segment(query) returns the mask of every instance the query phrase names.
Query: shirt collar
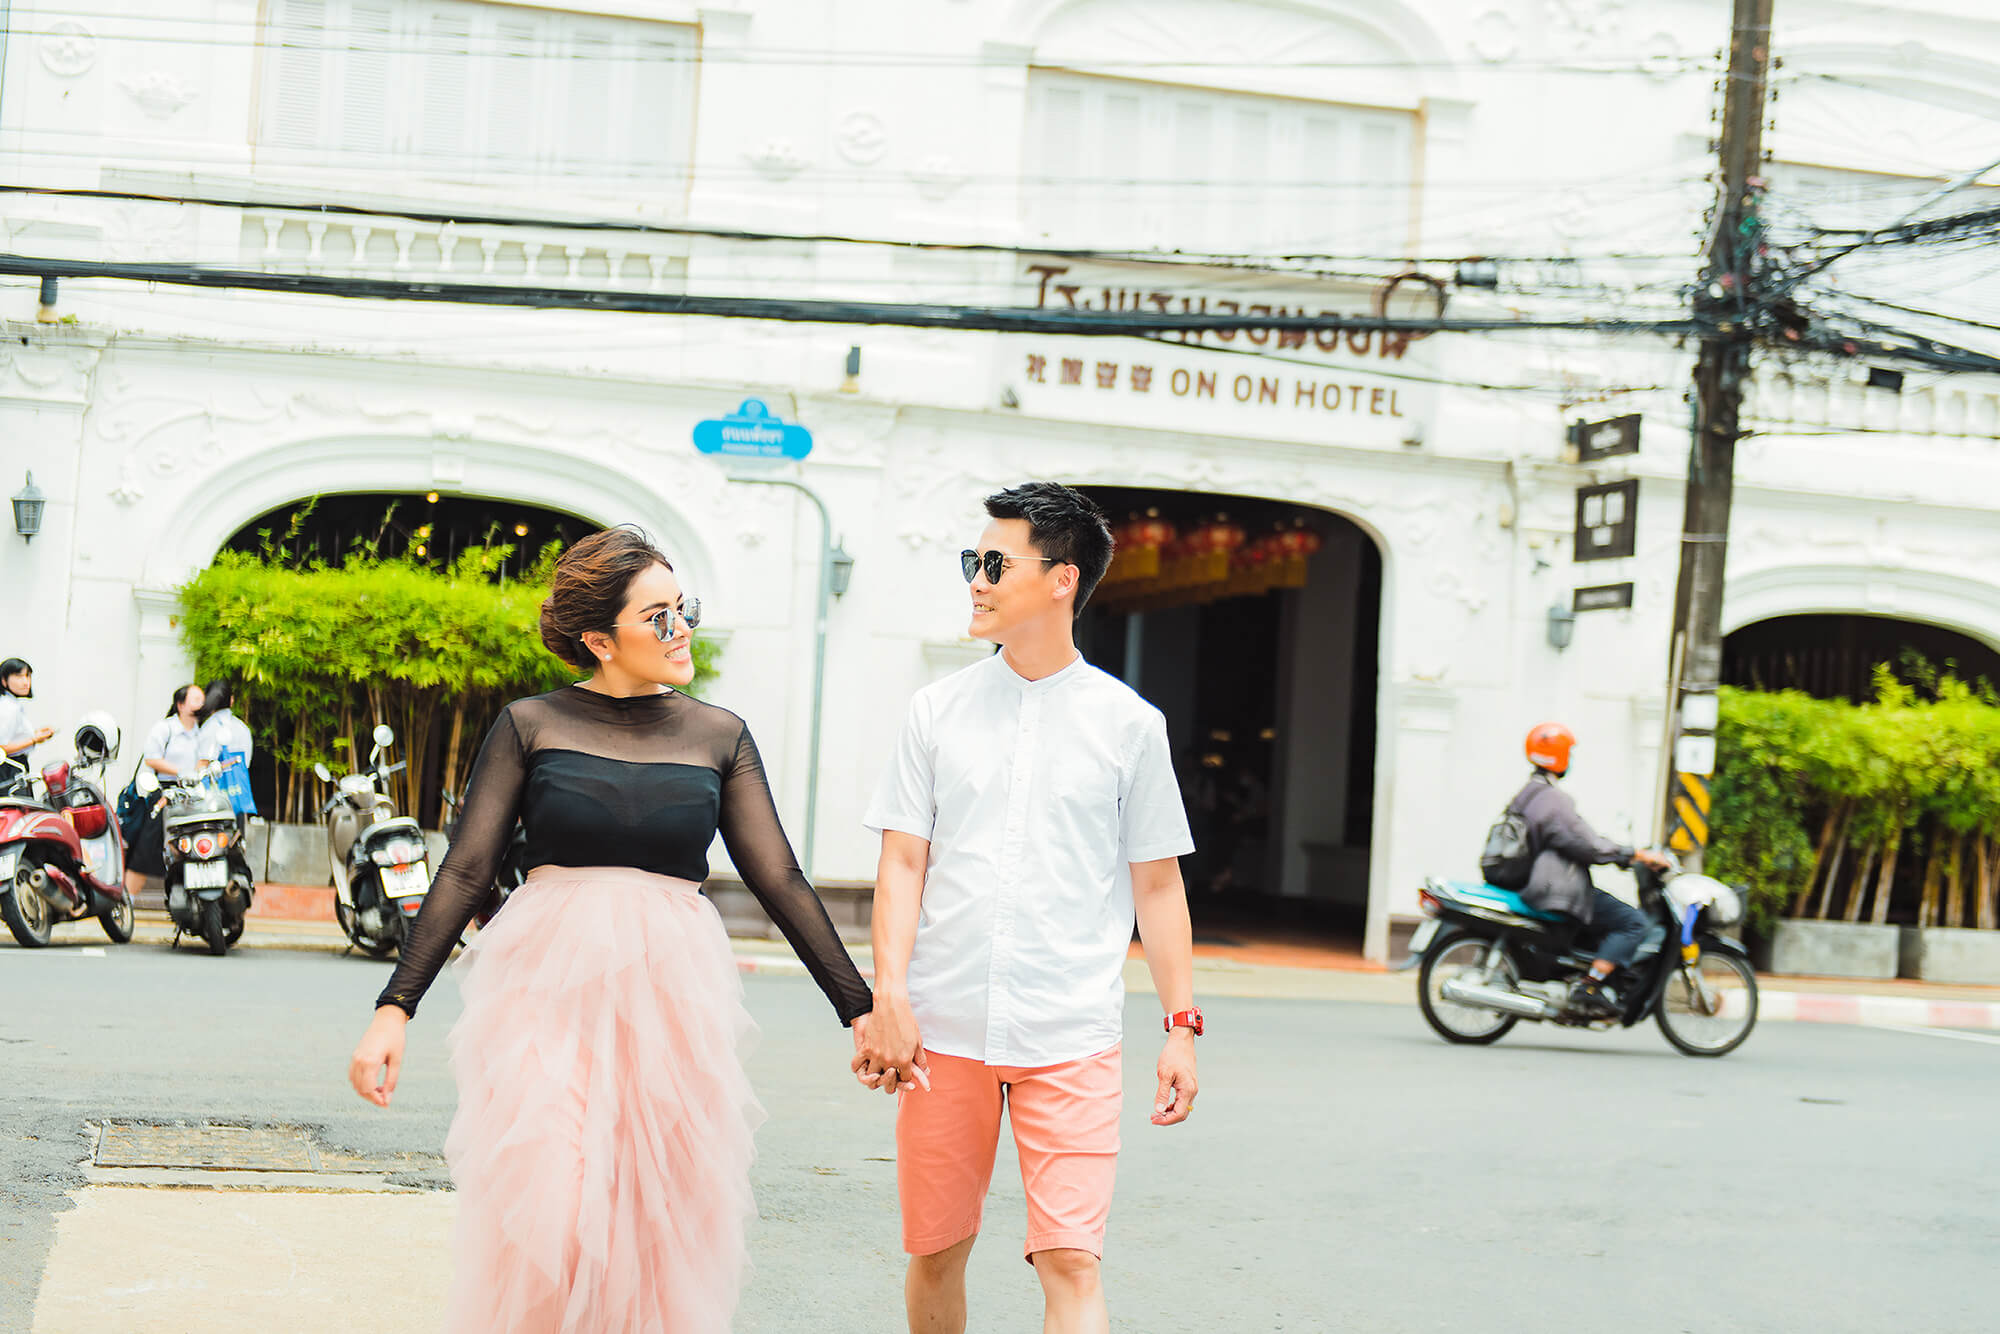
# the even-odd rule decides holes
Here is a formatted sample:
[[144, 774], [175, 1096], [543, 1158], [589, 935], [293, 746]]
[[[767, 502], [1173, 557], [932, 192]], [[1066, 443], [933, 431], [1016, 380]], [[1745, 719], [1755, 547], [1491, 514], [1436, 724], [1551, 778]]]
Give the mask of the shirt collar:
[[1068, 664], [1056, 672], [1042, 678], [1031, 681], [1023, 677], [1006, 662], [1003, 653], [997, 652], [992, 655], [996, 668], [996, 674], [1022, 693], [1040, 693], [1053, 688], [1061, 682], [1077, 677], [1087, 664], [1080, 653]]

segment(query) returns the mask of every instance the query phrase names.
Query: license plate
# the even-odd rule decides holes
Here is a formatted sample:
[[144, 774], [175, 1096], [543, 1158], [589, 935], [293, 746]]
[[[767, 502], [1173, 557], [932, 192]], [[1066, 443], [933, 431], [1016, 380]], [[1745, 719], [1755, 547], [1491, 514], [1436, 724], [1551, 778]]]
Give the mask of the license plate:
[[190, 861], [183, 864], [182, 875], [184, 886], [191, 889], [220, 888], [226, 886], [229, 880], [229, 866], [225, 860], [208, 861]]
[[14, 877], [22, 849], [16, 846], [0, 849], [0, 882], [11, 881]]
[[422, 861], [399, 867], [394, 866], [381, 868], [383, 891], [386, 897], [395, 898], [421, 896], [427, 893], [429, 884], [427, 863]]
[[1435, 936], [1440, 924], [1436, 919], [1427, 919], [1419, 924], [1409, 940], [1409, 953], [1413, 955], [1423, 954]]

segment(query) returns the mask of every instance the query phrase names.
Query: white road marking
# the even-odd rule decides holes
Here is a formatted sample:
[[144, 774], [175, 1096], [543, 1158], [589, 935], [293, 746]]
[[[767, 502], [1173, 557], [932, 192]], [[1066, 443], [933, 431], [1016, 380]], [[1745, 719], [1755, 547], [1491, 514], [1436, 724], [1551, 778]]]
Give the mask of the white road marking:
[[1894, 1025], [1881, 1025], [1880, 1027], [1893, 1031], [1994, 1045], [2000, 1045], [2000, 1034], [1992, 1034], [1945, 1029]]

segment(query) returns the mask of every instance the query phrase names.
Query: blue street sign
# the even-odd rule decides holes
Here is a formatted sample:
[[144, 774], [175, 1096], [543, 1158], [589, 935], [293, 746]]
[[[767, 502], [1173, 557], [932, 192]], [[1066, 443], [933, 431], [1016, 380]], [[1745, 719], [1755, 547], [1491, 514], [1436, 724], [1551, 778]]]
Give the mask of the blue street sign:
[[809, 429], [795, 423], [787, 423], [772, 414], [763, 400], [745, 399], [734, 414], [698, 422], [692, 431], [696, 448], [704, 454], [759, 458], [802, 460], [811, 452], [812, 435]]

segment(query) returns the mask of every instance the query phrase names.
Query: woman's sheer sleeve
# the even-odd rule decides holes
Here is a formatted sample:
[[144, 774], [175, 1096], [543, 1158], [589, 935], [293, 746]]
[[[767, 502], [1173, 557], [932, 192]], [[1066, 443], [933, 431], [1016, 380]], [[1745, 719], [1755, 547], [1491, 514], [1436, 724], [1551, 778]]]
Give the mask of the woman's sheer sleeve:
[[413, 1017], [418, 1003], [437, 976], [491, 888], [517, 819], [526, 770], [524, 751], [510, 711], [504, 711], [486, 737], [470, 775], [459, 825], [411, 930], [389, 984], [377, 1000], [377, 1006], [395, 1004]]
[[803, 962], [812, 977], [833, 1004], [844, 1025], [872, 1011], [873, 996], [839, 938], [822, 903], [801, 870], [779, 820], [757, 748], [746, 726], [738, 738], [733, 760], [723, 776], [719, 830], [734, 865], [748, 887]]

